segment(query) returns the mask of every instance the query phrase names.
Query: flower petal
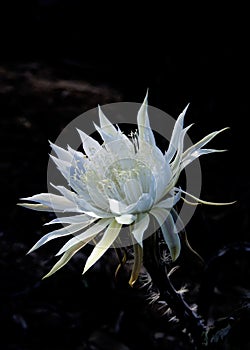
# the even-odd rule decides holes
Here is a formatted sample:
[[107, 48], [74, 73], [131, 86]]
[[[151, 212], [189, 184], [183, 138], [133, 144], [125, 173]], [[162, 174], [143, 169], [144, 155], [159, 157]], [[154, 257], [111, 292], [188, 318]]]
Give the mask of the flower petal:
[[179, 189], [177, 189], [178, 191], [177, 193], [170, 197], [166, 199], [162, 200], [153, 207], [169, 209], [173, 208], [180, 199], [181, 197], [181, 193]]
[[131, 232], [135, 239], [138, 244], [142, 247], [143, 244], [142, 244], [144, 232], [147, 230], [150, 221], [149, 216], [147, 213], [142, 213], [137, 215], [137, 218], [134, 224]]
[[91, 217], [85, 214], [79, 214], [81, 215], [77, 215], [66, 217], [61, 217], [54, 219], [49, 222], [44, 224], [44, 225], [48, 225], [61, 223], [62, 224], [64, 223], [69, 224], [82, 223], [89, 222], [89, 224], [96, 220], [97, 219], [93, 219], [93, 217]]
[[105, 143], [109, 143], [116, 140], [117, 138], [116, 134], [115, 136], [111, 134], [109, 134], [104, 128], [104, 130], [98, 126], [94, 123], [94, 126], [97, 131]]
[[134, 213], [132, 214], [146, 212], [150, 210], [154, 202], [154, 200], [151, 196], [151, 195], [147, 193], [143, 193], [139, 198], [137, 202], [126, 207], [125, 212], [128, 213]]
[[49, 273], [44, 276], [43, 279], [44, 279], [52, 275], [53, 274], [65, 265], [67, 264], [67, 263], [73, 256], [75, 254], [89, 242], [93, 239], [93, 237], [89, 237], [86, 241], [81, 241], [76, 244], [73, 246], [67, 251], [65, 253], [61, 258], [53, 267], [49, 272]]
[[83, 274], [99, 260], [102, 256], [114, 242], [118, 236], [121, 229], [122, 225], [116, 222], [116, 220], [113, 220], [105, 232], [102, 238], [97, 244], [93, 250], [91, 254], [87, 260], [83, 273]]
[[135, 203], [128, 205], [124, 203], [114, 199], [109, 199], [110, 206], [110, 210], [115, 214], [117, 215], [130, 214], [134, 214], [149, 211], [152, 206], [154, 202], [154, 201], [150, 194], [146, 193], [143, 193]]
[[115, 199], [110, 199], [109, 197], [109, 203], [111, 212], [117, 215], [121, 215], [126, 212], [127, 205], [124, 203]]
[[75, 203], [74, 203], [62, 196], [57, 195], [49, 193], [42, 193], [30, 197], [22, 198], [20, 199], [22, 200], [26, 200], [36, 202], [38, 202], [53, 209], [63, 211], [81, 212]]
[[161, 228], [162, 233], [165, 241], [169, 249], [172, 260], [175, 261], [178, 257], [180, 253], [181, 246], [180, 245], [180, 241], [177, 231], [176, 233], [176, 229], [173, 218], [169, 211], [169, 210], [161, 208], [153, 208], [150, 212], [156, 219], [158, 222]]
[[128, 203], [135, 203], [142, 194], [142, 188], [140, 182], [136, 179], [128, 179], [124, 184], [123, 189], [126, 196], [126, 199]]
[[181, 132], [183, 129], [184, 118], [189, 105], [190, 104], [188, 104], [179, 116], [176, 121], [175, 124], [170, 141], [168, 149], [165, 155], [165, 157], [169, 163], [171, 161], [174, 155], [177, 151], [178, 149], [179, 139], [181, 135]]
[[68, 162], [57, 158], [52, 155], [50, 155], [50, 157], [56, 165], [58, 170], [59, 170], [66, 180], [69, 181], [70, 177], [70, 175], [71, 163]]
[[196, 159], [202, 155], [207, 154], [218, 152], [225, 152], [226, 150], [207, 149], [206, 149], [199, 149], [186, 155], [184, 159], [182, 160], [181, 165], [181, 169], [183, 169], [192, 162]]
[[106, 228], [106, 226], [110, 224], [112, 219], [102, 219], [100, 220], [92, 226], [82, 233], [74, 237], [67, 242], [66, 243], [59, 251], [55, 256], [60, 255], [80, 241], [84, 241], [90, 237], [94, 237], [95, 236], [100, 232]]
[[148, 114], [148, 105], [147, 100], [148, 96], [148, 92], [147, 92], [144, 100], [138, 112], [137, 117], [137, 121], [139, 133], [139, 147], [143, 146], [143, 142], [149, 143], [151, 145], [155, 146], [155, 140], [154, 135], [150, 126], [150, 124]]
[[103, 112], [100, 106], [98, 106], [99, 119], [101, 128], [102, 129], [106, 132], [105, 133], [116, 137], [118, 132], [118, 131], [114, 126], [108, 119]]
[[40, 247], [49, 241], [56, 238], [66, 236], [76, 232], [87, 226], [87, 224], [81, 223], [79, 224], [73, 224], [54, 231], [50, 232], [45, 235], [29, 250], [28, 254], [32, 252]]
[[[57, 186], [51, 183], [50, 184], [50, 185], [59, 191], [63, 196], [64, 197], [70, 201], [70, 202], [75, 203], [76, 196], [77, 196], [75, 192], [73, 192], [65, 187], [63, 186]], [[75, 205], [77, 206], [76, 203]]]
[[227, 127], [220, 130], [213, 132], [206, 136], [201, 140], [187, 149], [183, 154], [183, 160], [187, 157], [194, 152], [198, 150], [204, 146], [209, 142], [216, 136], [220, 133], [230, 128]]
[[58, 158], [69, 163], [71, 163], [72, 159], [72, 155], [69, 152], [53, 143], [49, 141], [49, 143], [52, 149], [56, 154]]
[[119, 224], [128, 225], [129, 225], [135, 221], [136, 217], [136, 215], [128, 214], [123, 214], [125, 215], [117, 216], [116, 215], [115, 219]]
[[84, 198], [77, 196], [75, 199], [75, 201], [81, 212], [83, 212], [88, 215], [92, 217], [100, 218], [104, 218], [113, 217], [112, 213], [99, 209], [101, 208], [96, 208], [96, 206], [92, 205], [91, 202], [90, 202]]
[[91, 158], [96, 152], [102, 148], [102, 146], [94, 139], [82, 131], [78, 129], [77, 130], [80, 136], [83, 146], [85, 152], [87, 156]]
[[41, 204], [22, 203], [17, 203], [18, 207], [19, 206], [33, 210], [41, 211], [52, 212], [64, 212], [64, 210], [58, 210], [52, 209], [49, 207], [45, 205]]

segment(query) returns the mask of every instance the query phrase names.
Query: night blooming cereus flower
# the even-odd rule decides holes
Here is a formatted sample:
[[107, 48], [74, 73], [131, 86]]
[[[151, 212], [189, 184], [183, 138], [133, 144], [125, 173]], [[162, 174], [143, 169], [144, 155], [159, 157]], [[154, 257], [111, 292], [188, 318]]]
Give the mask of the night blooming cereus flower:
[[51, 146], [57, 157], [51, 156], [58, 168], [69, 184], [70, 190], [63, 186], [53, 186], [61, 195], [49, 193], [44, 193], [21, 199], [39, 203], [38, 204], [22, 203], [24, 207], [41, 211], [52, 211], [60, 213], [72, 213], [68, 216], [60, 217], [50, 221], [47, 225], [59, 223], [68, 225], [44, 235], [29, 251], [30, 253], [52, 239], [64, 236], [74, 235], [59, 251], [56, 255], [63, 255], [45, 277], [49, 276], [66, 264], [74, 254], [90, 242], [94, 242], [94, 248], [85, 265], [84, 274], [119, 238], [123, 225], [129, 228], [134, 244], [134, 264], [130, 280], [131, 285], [135, 282], [138, 276], [142, 262], [142, 252], [144, 234], [148, 228], [151, 219], [155, 219], [161, 230], [173, 261], [177, 259], [180, 253], [180, 241], [171, 210], [180, 199], [183, 192], [198, 203], [213, 204], [199, 199], [181, 189], [175, 187], [181, 172], [186, 166], [201, 155], [219, 151], [214, 149], [206, 149], [202, 147], [223, 130], [216, 131], [208, 135], [191, 147], [184, 151], [184, 138], [191, 125], [185, 128], [183, 126], [187, 106], [176, 121], [172, 134], [168, 150], [163, 154], [156, 144], [154, 135], [150, 127], [146, 97], [138, 112], [137, 118], [138, 130], [130, 137], [125, 136], [120, 129], [111, 123], [99, 108], [100, 126], [94, 125], [103, 140], [102, 145], [82, 131], [78, 130], [83, 146], [85, 154], [69, 147], [67, 151], [51, 142]]

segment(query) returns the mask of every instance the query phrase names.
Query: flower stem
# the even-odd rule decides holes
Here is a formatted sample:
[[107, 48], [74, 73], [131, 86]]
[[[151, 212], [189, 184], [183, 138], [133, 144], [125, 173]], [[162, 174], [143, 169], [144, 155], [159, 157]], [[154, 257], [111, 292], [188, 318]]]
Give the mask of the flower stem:
[[160, 246], [152, 242], [153, 239], [157, 239], [153, 236], [144, 241], [144, 265], [151, 277], [153, 285], [159, 290], [160, 295], [160, 299], [165, 301], [178, 319], [180, 327], [186, 328], [191, 337], [198, 349], [202, 348], [203, 339], [206, 331], [206, 328], [201, 317], [194, 312], [191, 308], [185, 301], [182, 296], [175, 288], [169, 278], [167, 271], [166, 265], [160, 255], [159, 249], [154, 248]]

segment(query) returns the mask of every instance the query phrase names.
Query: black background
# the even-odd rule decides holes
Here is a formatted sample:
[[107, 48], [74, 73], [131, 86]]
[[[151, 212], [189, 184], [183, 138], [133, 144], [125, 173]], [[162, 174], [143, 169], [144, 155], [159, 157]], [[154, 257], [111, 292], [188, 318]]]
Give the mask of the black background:
[[[139, 8], [124, 2], [109, 7], [95, 2], [47, 0], [19, 2], [13, 0], [1, 8], [0, 73], [2, 77], [1, 86], [0, 148], [1, 160], [1, 220], [0, 224], [1, 244], [1, 342], [4, 349], [124, 349], [162, 349], [166, 347], [174, 349], [185, 349], [189, 346], [175, 335], [168, 339], [167, 326], [145, 311], [145, 305], [136, 291], [131, 291], [125, 282], [116, 285], [113, 280], [113, 255], [107, 256], [83, 281], [81, 271], [88, 249], [51, 279], [41, 282], [41, 278], [54, 262], [52, 256], [59, 245], [53, 242], [30, 257], [24, 254], [45, 231], [42, 227], [49, 215], [32, 212], [15, 206], [18, 198], [46, 191], [46, 171], [49, 149], [47, 140], [55, 140], [61, 129], [81, 113], [100, 104], [119, 101], [141, 102], [148, 87], [150, 104], [163, 110], [176, 118], [187, 103], [191, 102], [185, 123], [195, 123], [189, 134], [195, 141], [212, 131], [228, 126], [231, 128], [211, 143], [211, 147], [228, 149], [227, 153], [206, 156], [201, 161], [203, 172], [202, 198], [214, 201], [238, 201], [232, 207], [199, 207], [187, 229], [190, 241], [204, 258], [207, 268], [200, 274], [187, 256], [183, 261], [185, 266], [176, 283], [184, 284], [193, 279], [201, 286], [200, 307], [205, 317], [213, 318], [228, 316], [249, 299], [249, 275], [247, 242], [249, 242], [249, 203], [250, 186], [248, 173], [249, 72], [249, 28], [245, 9], [240, 6], [228, 5], [222, 9], [205, 3], [202, 7], [184, 8], [179, 2], [176, 7], [157, 5]], [[243, 328], [250, 316], [244, 314], [237, 322], [233, 335], [220, 348], [231, 349], [247, 349], [247, 335]], [[220, 294], [207, 296], [205, 290], [217, 286]], [[217, 253], [223, 249], [228, 249], [225, 258], [219, 259]], [[115, 333], [114, 328], [122, 314], [122, 320], [119, 331]], [[81, 89], [75, 82], [86, 87]]]

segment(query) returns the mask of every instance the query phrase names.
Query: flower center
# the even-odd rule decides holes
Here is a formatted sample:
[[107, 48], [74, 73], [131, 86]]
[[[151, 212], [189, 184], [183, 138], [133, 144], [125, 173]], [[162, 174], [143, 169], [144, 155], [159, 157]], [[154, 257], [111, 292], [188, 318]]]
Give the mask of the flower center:
[[150, 193], [150, 182], [152, 182], [152, 173], [150, 169], [142, 162], [136, 159], [130, 158], [121, 159], [114, 162], [107, 168], [105, 172], [104, 177], [99, 183], [99, 187], [106, 193], [109, 198], [113, 198], [124, 202], [128, 204], [134, 203], [144, 193]]

